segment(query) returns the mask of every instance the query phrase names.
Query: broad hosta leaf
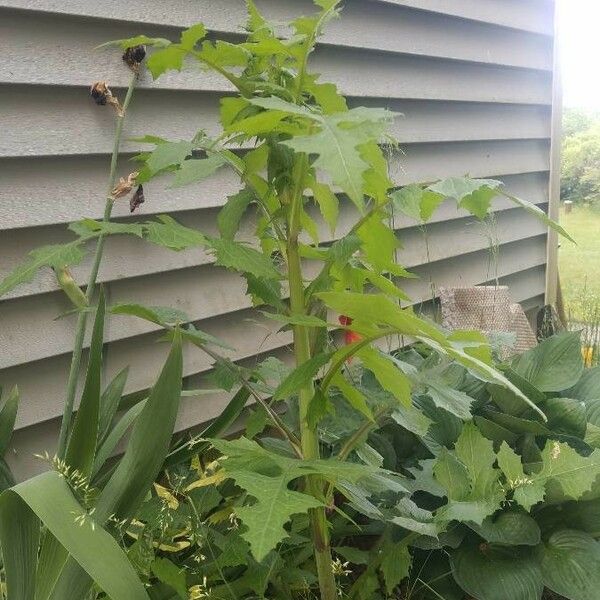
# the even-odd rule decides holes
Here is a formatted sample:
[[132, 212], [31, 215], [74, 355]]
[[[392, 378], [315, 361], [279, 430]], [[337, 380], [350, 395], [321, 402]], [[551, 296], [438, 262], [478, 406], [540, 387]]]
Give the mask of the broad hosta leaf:
[[240, 222], [242, 217], [250, 204], [254, 199], [254, 193], [248, 189], [244, 189], [234, 195], [229, 197], [226, 204], [221, 210], [217, 218], [220, 233], [224, 238], [233, 239], [238, 231]]
[[61, 244], [42, 246], [30, 252], [27, 259], [4, 278], [0, 283], [0, 297], [6, 294], [23, 283], [32, 281], [37, 271], [44, 267], [48, 267], [56, 269], [62, 269], [66, 267], [80, 263], [86, 253], [81, 249], [82, 240], [77, 240], [66, 244]]
[[[94, 522], [93, 518], [76, 501], [66, 481], [57, 472], [47, 472], [3, 493], [0, 499], [0, 531], [8, 582], [9, 597], [30, 600], [34, 598], [35, 568], [40, 521], [48, 528], [85, 572], [114, 600], [148, 600], [148, 595], [125, 554], [111, 535]], [[55, 588], [52, 600], [77, 597], [69, 592], [61, 596]]]
[[547, 339], [534, 348], [526, 352], [515, 359], [512, 366], [516, 372], [540, 390], [544, 392], [558, 392], [574, 386], [580, 378], [583, 371], [583, 363], [580, 336], [579, 332], [566, 332]]
[[565, 396], [586, 402], [588, 400], [592, 400], [600, 398], [600, 366], [584, 370], [582, 376], [573, 387], [565, 391]]
[[586, 408], [584, 403], [580, 401], [568, 398], [550, 398], [544, 403], [542, 407], [548, 419], [548, 426], [553, 431], [560, 434], [570, 435], [583, 438], [586, 431], [587, 419]]
[[[7, 450], [12, 437], [18, 409], [19, 401], [19, 392], [16, 386], [9, 392], [0, 410], [0, 457], [4, 456]], [[2, 396], [2, 390], [0, 387], [0, 399]]]
[[536, 546], [540, 541], [541, 535], [539, 526], [533, 518], [524, 512], [512, 511], [500, 513], [496, 518], [489, 517], [485, 519], [481, 525], [469, 524], [471, 528], [488, 542], [490, 543], [514, 546], [526, 545], [529, 546]]
[[271, 259], [259, 251], [246, 245], [226, 239], [211, 239], [210, 243], [215, 252], [216, 264], [244, 273], [249, 273], [256, 277], [271, 280], [276, 280], [282, 278]]
[[186, 227], [180, 224], [171, 217], [167, 215], [160, 215], [157, 221], [150, 222], [145, 224], [145, 237], [150, 242], [169, 249], [177, 251], [200, 246], [207, 246], [208, 242], [207, 238], [197, 230]]
[[74, 421], [69, 439], [66, 455], [66, 463], [88, 479], [91, 474], [99, 433], [100, 402], [102, 369], [102, 356], [104, 340], [105, 298], [103, 288], [101, 288], [93, 329], [85, 381], [80, 404]]
[[486, 544], [478, 545], [465, 543], [451, 553], [451, 565], [454, 578], [464, 591], [478, 600], [540, 600], [543, 592], [543, 585], [540, 567], [533, 553], [512, 548], [505, 549], [493, 547]]
[[554, 592], [570, 600], [600, 600], [600, 544], [587, 533], [573, 530], [563, 530], [554, 533], [543, 547], [541, 561], [541, 568], [545, 585]]

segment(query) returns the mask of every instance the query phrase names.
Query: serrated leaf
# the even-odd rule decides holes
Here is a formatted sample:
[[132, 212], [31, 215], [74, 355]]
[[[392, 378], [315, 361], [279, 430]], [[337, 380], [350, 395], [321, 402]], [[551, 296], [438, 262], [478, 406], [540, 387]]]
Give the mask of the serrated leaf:
[[98, 48], [115, 45], [120, 46], [123, 50], [140, 45], [144, 45], [158, 47], [164, 47], [171, 44], [170, 40], [163, 38], [152, 38], [145, 35], [138, 35], [133, 37], [110, 41], [98, 46]]
[[320, 183], [315, 180], [310, 185], [319, 208], [324, 220], [327, 224], [332, 234], [335, 232], [339, 211], [339, 200], [328, 185]]
[[50, 267], [56, 269], [62, 269], [69, 266], [79, 264], [86, 254], [81, 248], [82, 240], [78, 240], [65, 244], [61, 244], [42, 246], [30, 252], [27, 259], [4, 278], [0, 283], [0, 297], [11, 291], [16, 287], [24, 283], [32, 281], [37, 271], [44, 267]]
[[391, 416], [393, 420], [407, 430], [421, 437], [426, 435], [432, 422], [426, 415], [413, 405], [407, 407], [402, 406], [396, 407]]
[[146, 66], [156, 81], [161, 75], [170, 70], [181, 70], [183, 66], [183, 60], [187, 52], [177, 45], [170, 45], [154, 52], [146, 59]]
[[248, 272], [243, 275], [247, 282], [247, 292], [251, 297], [254, 306], [269, 305], [279, 310], [286, 310], [287, 308], [285, 304], [281, 298], [282, 294], [282, 289], [281, 282], [276, 279], [264, 279], [256, 277]]
[[144, 225], [145, 229], [145, 236], [147, 240], [153, 243], [175, 251], [178, 251], [194, 247], [205, 246], [209, 244], [207, 237], [198, 231], [184, 226], [180, 224], [171, 217], [167, 215], [160, 215], [157, 221], [148, 222]]
[[393, 192], [390, 195], [394, 208], [409, 217], [417, 221], [421, 221], [421, 203], [423, 196], [423, 191], [422, 187], [416, 184], [411, 184]]
[[299, 460], [272, 453], [245, 437], [230, 441], [212, 440], [213, 445], [224, 455], [221, 461], [226, 476], [232, 479], [256, 500], [253, 504], [234, 507], [235, 512], [247, 529], [242, 535], [250, 544], [254, 557], [260, 562], [282, 540], [288, 535], [284, 527], [293, 514], [303, 513], [323, 505], [311, 496], [289, 489], [289, 484], [296, 479], [310, 475], [319, 475], [333, 484], [347, 482], [354, 483], [366, 481], [381, 471], [362, 465], [332, 460]]
[[243, 189], [235, 195], [228, 197], [227, 201], [223, 208], [219, 212], [217, 219], [219, 230], [222, 236], [227, 239], [233, 239], [238, 231], [241, 220], [248, 207], [254, 200], [254, 193], [248, 189]]
[[110, 309], [110, 313], [114, 314], [131, 315], [162, 326], [180, 324], [189, 322], [190, 318], [183, 311], [169, 307], [151, 306], [145, 306], [140, 304], [126, 303], [113, 305]]
[[385, 129], [385, 125], [394, 114], [383, 110], [361, 108], [330, 115], [324, 115], [317, 119], [320, 127], [318, 131], [307, 135], [298, 135], [283, 143], [295, 151], [317, 156], [313, 166], [328, 173], [334, 183], [344, 190], [359, 209], [363, 210], [363, 200], [364, 174], [370, 165], [362, 158], [359, 147], [370, 141], [377, 141]]
[[150, 154], [149, 158], [146, 161], [147, 168], [148, 166], [150, 177], [165, 169], [181, 163], [185, 160], [187, 156], [191, 154], [193, 147], [192, 142], [186, 141], [180, 141], [176, 142], [168, 142], [159, 144]]
[[498, 194], [497, 189], [503, 185], [501, 181], [485, 179], [474, 179], [463, 177], [452, 177], [433, 184], [428, 189], [445, 197], [453, 199], [457, 202], [458, 206], [464, 208], [481, 220], [488, 214], [492, 199]]
[[425, 378], [427, 387], [426, 393], [432, 400], [436, 406], [445, 410], [463, 420], [467, 420], [471, 418], [471, 406], [475, 399], [462, 392], [451, 387], [443, 382]]
[[204, 159], [196, 159], [190, 158], [180, 163], [180, 168], [175, 172], [171, 188], [181, 187], [195, 183], [199, 183], [215, 173], [220, 168], [226, 164], [226, 161], [221, 154], [214, 154]]
[[142, 224], [136, 223], [120, 223], [108, 221], [98, 221], [87, 218], [70, 224], [69, 229], [81, 237], [87, 237], [91, 233], [106, 235], [123, 234], [133, 235], [141, 238], [143, 234], [143, 228]]
[[374, 418], [365, 396], [358, 388], [348, 382], [342, 374], [337, 372], [331, 381], [331, 385], [339, 390], [352, 408], [359, 412], [373, 422]]
[[365, 347], [356, 354], [361, 360], [366, 368], [372, 372], [383, 389], [389, 392], [397, 399], [399, 403], [405, 407], [411, 407], [411, 386], [410, 381], [406, 375], [397, 367], [395, 363], [379, 351], [369, 347]]
[[330, 361], [331, 357], [331, 353], [322, 353], [312, 357], [312, 358], [296, 367], [282, 382], [275, 391], [273, 398], [276, 401], [287, 398], [295, 394], [308, 383], [312, 381], [322, 367]]
[[274, 280], [280, 279], [281, 275], [276, 269], [271, 259], [261, 252], [249, 246], [226, 239], [213, 239], [209, 242], [215, 252], [216, 264], [228, 268], [244, 273], [249, 273], [255, 277]]
[[197, 43], [206, 36], [207, 31], [205, 27], [202, 23], [198, 23], [186, 29], [181, 33], [180, 40], [180, 46], [185, 50], [192, 50]]
[[384, 578], [386, 591], [391, 595], [395, 589], [403, 580], [409, 576], [412, 561], [412, 557], [406, 544], [402, 542], [397, 543], [389, 542], [382, 547], [382, 558], [380, 568]]

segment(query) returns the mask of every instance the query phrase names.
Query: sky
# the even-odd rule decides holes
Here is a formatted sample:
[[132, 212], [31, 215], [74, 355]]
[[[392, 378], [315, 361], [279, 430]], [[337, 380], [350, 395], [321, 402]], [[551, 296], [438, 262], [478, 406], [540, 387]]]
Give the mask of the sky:
[[564, 106], [569, 107], [576, 107], [596, 110], [600, 110], [600, 0], [559, 0], [559, 30], [561, 49], [561, 69], [563, 84]]

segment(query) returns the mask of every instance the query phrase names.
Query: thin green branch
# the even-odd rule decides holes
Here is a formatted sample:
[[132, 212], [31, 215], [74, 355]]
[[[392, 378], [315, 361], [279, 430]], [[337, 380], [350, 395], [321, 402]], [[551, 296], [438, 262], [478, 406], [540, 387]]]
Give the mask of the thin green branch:
[[[58, 458], [64, 458], [73, 414], [73, 410], [80, 370], [83, 347], [87, 324], [88, 311], [80, 311], [77, 323], [70, 368], [67, 384], [65, 402], [59, 437], [57, 453]], [[117, 179], [117, 168], [119, 151], [122, 137], [124, 121], [127, 109], [132, 99], [138, 74], [133, 72], [123, 104], [121, 113], [117, 116], [113, 147], [111, 157], [107, 195], [103, 218], [103, 222], [108, 222], [111, 216], [114, 201], [111, 194]], [[88, 303], [92, 301], [104, 247], [104, 236], [100, 235], [97, 242], [91, 269], [87, 283], [86, 296]]]

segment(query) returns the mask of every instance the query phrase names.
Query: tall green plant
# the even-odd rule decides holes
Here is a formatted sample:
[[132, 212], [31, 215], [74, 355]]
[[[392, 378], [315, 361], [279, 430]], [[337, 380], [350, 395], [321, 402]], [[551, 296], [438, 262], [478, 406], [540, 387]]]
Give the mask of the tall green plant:
[[[288, 447], [289, 456], [246, 439], [211, 442], [222, 454], [223, 475], [245, 490], [250, 501], [234, 507], [255, 559], [261, 562], [288, 535], [285, 528], [294, 514], [309, 514], [313, 556], [322, 600], [337, 598], [327, 510], [335, 507], [335, 494], [354, 498], [369, 513], [372, 490], [402, 489], [396, 478], [378, 467], [345, 461], [391, 406], [372, 408], [345, 367], [356, 355], [401, 408], [410, 406], [412, 381], [399, 364], [378, 350], [380, 341], [406, 336], [465, 366], [486, 380], [510, 389], [517, 400], [546, 417], [526, 395], [492, 366], [490, 348], [478, 332], [457, 332], [450, 335], [401, 304], [409, 300], [398, 284], [410, 274], [394, 260], [399, 243], [393, 228], [393, 210], [400, 210], [425, 222], [446, 198], [481, 219], [488, 215], [493, 197], [501, 193], [555, 228], [540, 209], [505, 192], [498, 181], [454, 178], [431, 185], [413, 185], [398, 191], [389, 174], [386, 147], [395, 162], [398, 158], [387, 130], [397, 115], [383, 108], [349, 107], [332, 83], [323, 83], [308, 68], [310, 54], [325, 25], [339, 14], [339, 0], [315, 0], [319, 13], [292, 21], [290, 38], [282, 38], [249, 0], [248, 38], [242, 43], [208, 40], [202, 23], [183, 31], [178, 42], [142, 36], [116, 42], [127, 52], [143, 44], [153, 49], [146, 65], [155, 78], [193, 61], [224, 76], [236, 94], [221, 99], [221, 134], [213, 139], [201, 130], [187, 140], [170, 141], [150, 135], [139, 140], [154, 147], [138, 157], [141, 166], [116, 192], [124, 193], [161, 175], [172, 177], [173, 186], [196, 184], [221, 169], [231, 169], [240, 176], [241, 191], [229, 198], [218, 218], [219, 238], [183, 226], [167, 215], [142, 223], [111, 223], [112, 191], [103, 222], [87, 219], [70, 226], [77, 238], [67, 244], [34, 251], [26, 263], [0, 283], [0, 295], [30, 277], [39, 267], [65, 268], [81, 259], [86, 243], [98, 239], [91, 277], [80, 315], [60, 445], [85, 482], [98, 470], [97, 459], [111, 454], [100, 447], [98, 435], [106, 421], [99, 406], [99, 383], [94, 373], [101, 360], [92, 347], [82, 406], [72, 427], [73, 379], [78, 373], [85, 319], [105, 241], [109, 235], [130, 234], [176, 251], [201, 246], [213, 255], [215, 264], [239, 272], [246, 280], [248, 294], [265, 315], [292, 331], [295, 366], [271, 391], [272, 400], [266, 401], [263, 373], [242, 369], [213, 350], [220, 342], [192, 326], [178, 327], [188, 319], [175, 311], [129, 304], [109, 308], [110, 312], [137, 316], [163, 326], [174, 340], [170, 358], [136, 421], [127, 452], [94, 501], [93, 525], [85, 533], [103, 535], [101, 527], [115, 520], [129, 519], [163, 462], [180, 392], [182, 337], [211, 355], [224, 388], [238, 384], [244, 392], [233, 400], [224, 424], [240, 411], [246, 397], [252, 397]], [[91, 570], [86, 553], [32, 499], [31, 486], [40, 486], [55, 498], [68, 492], [49, 476], [7, 492], [0, 531], [3, 548], [17, 535], [21, 543], [8, 585], [23, 590], [23, 599], [33, 594], [24, 574], [35, 571], [37, 518], [45, 522], [50, 533], [72, 556], [51, 569], [51, 598], [84, 598], [93, 578], [115, 600], [125, 597], [113, 584], [109, 549], [100, 568]], [[355, 433], [343, 441], [336, 456], [322, 459], [317, 426], [333, 409], [332, 394], [340, 394], [363, 418]], [[246, 212], [256, 214], [256, 238], [251, 245], [235, 239]], [[297, 428], [283, 421], [273, 403], [298, 398]], [[353, 342], [339, 349], [330, 315], [340, 316]], [[354, 224], [337, 236], [338, 214], [354, 210]], [[8, 516], [18, 511], [27, 516], [19, 532]], [[102, 298], [96, 314], [95, 340], [101, 340]], [[154, 426], [160, 433], [160, 443], [151, 452], [147, 445]], [[171, 453], [171, 460], [188, 455], [181, 446]], [[131, 597], [142, 597], [132, 582]], [[405, 552], [407, 539], [397, 549]]]

